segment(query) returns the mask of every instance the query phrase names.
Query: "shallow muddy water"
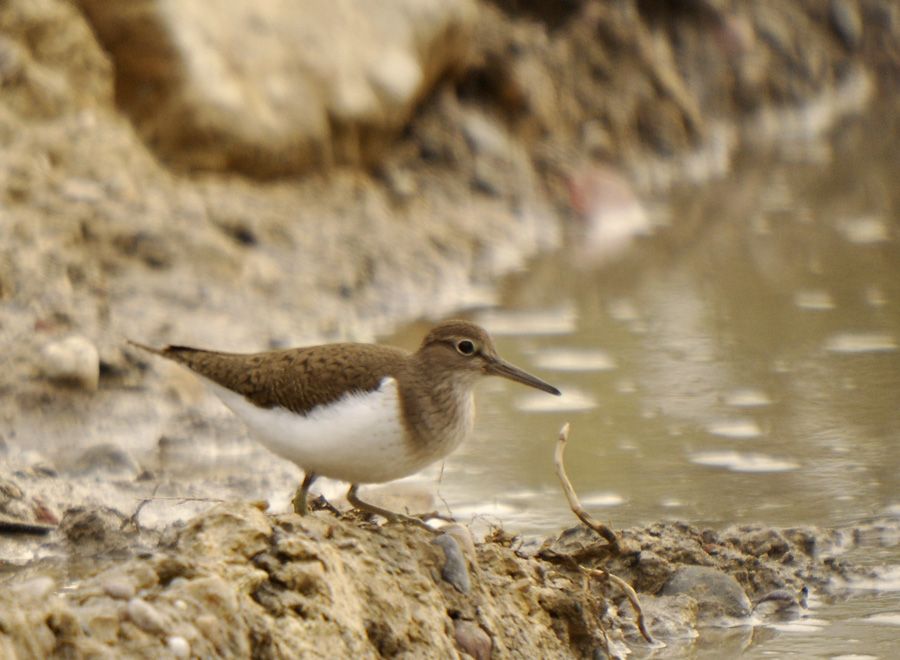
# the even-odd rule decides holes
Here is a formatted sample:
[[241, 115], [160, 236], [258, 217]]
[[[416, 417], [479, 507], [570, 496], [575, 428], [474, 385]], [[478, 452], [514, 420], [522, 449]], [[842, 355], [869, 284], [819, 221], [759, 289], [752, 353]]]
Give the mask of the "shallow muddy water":
[[[897, 134], [897, 120], [883, 117], [877, 121], [846, 123], [831, 142], [783, 142], [776, 153], [749, 157], [726, 180], [674, 193], [662, 202], [646, 202], [642, 210], [655, 230], [614, 254], [593, 248], [583, 232], [568, 248], [539, 262], [505, 284], [500, 308], [469, 312], [495, 334], [501, 355], [557, 385], [565, 394], [558, 399], [497, 380], [482, 385], [477, 437], [445, 463], [439, 491], [458, 517], [479, 514], [524, 532], [552, 532], [571, 516], [554, 474], [552, 459], [557, 430], [567, 420], [573, 427], [566, 459], [570, 476], [587, 509], [615, 527], [668, 518], [721, 527], [734, 523], [845, 526], [900, 514], [900, 170], [900, 145], [884, 139]], [[883, 580], [858, 587], [857, 598], [831, 607], [815, 603], [799, 622], [765, 632], [738, 631], [721, 641], [753, 655], [887, 657], [900, 646], [900, 547], [868, 549], [868, 561], [889, 566]], [[606, 222], [635, 215], [628, 202], [600, 209]], [[694, 648], [697, 657], [717, 657], [722, 647], [706, 650]], [[408, 342], [422, 330], [418, 325], [397, 339]]]
[[[842, 144], [799, 146], [787, 156], [745, 163], [728, 180], [681, 192], [647, 212], [660, 225], [651, 238], [639, 239], [614, 261], [604, 255], [596, 265], [573, 258], [568, 248], [507, 282], [501, 308], [468, 313], [494, 333], [501, 355], [558, 385], [565, 395], [557, 399], [506, 381], [492, 380], [481, 385], [477, 437], [445, 463], [441, 491], [452, 504], [495, 515], [528, 531], [552, 531], [567, 508], [553, 475], [552, 454], [557, 430], [565, 420], [573, 424], [568, 456], [570, 476], [584, 500], [618, 525], [671, 517], [716, 525], [760, 520], [777, 525], [844, 525], [900, 509], [900, 224], [899, 155], [851, 123]], [[424, 325], [413, 327], [394, 340], [412, 345]]]

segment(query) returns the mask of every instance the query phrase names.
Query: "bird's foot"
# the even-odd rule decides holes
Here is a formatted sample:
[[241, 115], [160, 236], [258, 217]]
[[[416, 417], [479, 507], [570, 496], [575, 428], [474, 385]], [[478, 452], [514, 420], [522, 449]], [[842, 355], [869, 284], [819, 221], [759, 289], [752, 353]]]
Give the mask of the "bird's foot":
[[316, 511], [326, 510], [335, 515], [336, 516], [340, 516], [341, 514], [340, 510], [330, 503], [324, 496], [320, 494], [311, 501], [309, 507], [310, 505], [311, 510]]
[[352, 485], [347, 494], [347, 501], [356, 509], [367, 514], [380, 516], [384, 518], [390, 523], [395, 523], [397, 522], [414, 525], [424, 529], [432, 533], [437, 533], [437, 530], [428, 525], [425, 521], [435, 516], [429, 514], [423, 517], [417, 517], [399, 513], [371, 504], [360, 499], [357, 494], [358, 485]]

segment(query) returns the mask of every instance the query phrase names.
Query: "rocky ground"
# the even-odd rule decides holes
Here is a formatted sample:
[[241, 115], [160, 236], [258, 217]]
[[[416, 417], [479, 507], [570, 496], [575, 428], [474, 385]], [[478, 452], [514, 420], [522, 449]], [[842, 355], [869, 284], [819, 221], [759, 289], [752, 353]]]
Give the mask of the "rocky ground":
[[[235, 503], [209, 509], [208, 499], [228, 499], [236, 491], [182, 481], [161, 484], [160, 494], [195, 499], [169, 516], [135, 515], [137, 499], [164, 471], [163, 451], [186, 452], [184, 438], [219, 432], [233, 422], [201, 412], [174, 418], [173, 410], [201, 401], [192, 384], [157, 376], [123, 345], [123, 337], [256, 349], [337, 338], [369, 339], [404, 319], [441, 314], [488, 299], [497, 278], [565, 240], [601, 167], [639, 191], [722, 172], [743, 141], [765, 138], [776, 111], [829, 99], [832, 111], [812, 115], [816, 123], [896, 92], [900, 62], [900, 10], [890, 0], [776, 2], [568, 2], [399, 0], [372, 17], [351, 2], [213, 2], [12, 0], [0, 6], [0, 545], [5, 587], [0, 594], [0, 649], [10, 657], [101, 654], [286, 656], [328, 648], [354, 655], [585, 655], [640, 643], [627, 602], [613, 584], [586, 577], [578, 566], [606, 567], [637, 588], [655, 637], [674, 639], [694, 629], [708, 607], [681, 587], [713, 579], [730, 601], [709, 611], [746, 616], [760, 598], [796, 611], [804, 586], [821, 588], [846, 568], [829, 553], [848, 532], [696, 529], [671, 525], [624, 532], [624, 551], [612, 557], [591, 538], [572, 551], [572, 532], [542, 550], [520, 548], [500, 530], [468, 552], [468, 591], [443, 579], [446, 551], [422, 530], [368, 525], [322, 512], [304, 521]], [[262, 466], [249, 487], [297, 478], [293, 467]], [[675, 577], [687, 565], [712, 566], [717, 574]]]
[[[837, 579], [863, 576], [840, 558], [847, 549], [868, 535], [870, 542], [899, 532], [875, 526], [854, 533], [801, 529], [777, 530], [761, 526], [714, 530], [674, 523], [621, 531], [618, 553], [585, 527], [572, 528], [536, 547], [498, 530], [475, 545], [462, 525], [436, 537], [418, 527], [382, 526], [321, 511], [306, 517], [268, 514], [252, 504], [230, 501], [185, 523], [162, 530], [145, 530], [115, 510], [74, 507], [67, 511], [54, 541], [43, 552], [54, 557], [29, 563], [0, 593], [0, 649], [6, 657], [396, 657], [454, 657], [458, 652], [475, 657], [621, 657], [665, 644], [674, 648], [691, 642], [701, 627], [795, 618], [802, 613], [809, 590], [835, 596]], [[652, 643], [639, 633], [633, 608], [619, 587], [590, 570], [610, 571], [635, 586]], [[749, 626], [732, 632], [737, 649]]]

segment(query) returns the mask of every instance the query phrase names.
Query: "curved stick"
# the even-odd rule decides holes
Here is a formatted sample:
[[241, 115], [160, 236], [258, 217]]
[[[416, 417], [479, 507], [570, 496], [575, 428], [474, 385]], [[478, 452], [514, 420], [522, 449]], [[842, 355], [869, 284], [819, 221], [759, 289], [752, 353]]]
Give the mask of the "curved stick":
[[617, 576], [602, 569], [588, 569], [588, 573], [594, 576], [608, 579], [619, 587], [623, 591], [630, 602], [636, 614], [636, 620], [639, 631], [646, 641], [651, 644], [655, 644], [654, 640], [647, 629], [642, 609], [639, 603], [638, 597], [634, 589], [626, 582]]
[[[564, 454], [569, 434], [570, 425], [567, 421], [560, 429], [554, 460], [557, 475], [572, 511], [585, 525], [607, 540], [612, 551], [619, 552], [620, 548], [616, 534], [612, 529], [594, 520], [584, 509], [566, 473], [564, 463]], [[629, 584], [617, 576], [605, 570], [599, 569], [585, 569], [577, 567], [593, 576], [607, 579], [621, 589], [625, 594], [635, 611], [638, 629], [646, 641], [651, 644], [655, 642], [646, 627], [644, 616], [637, 594]]]
[[554, 461], [557, 475], [561, 483], [570, 507], [573, 512], [584, 524], [604, 538], [609, 544], [612, 551], [617, 553], [620, 549], [617, 536], [610, 528], [594, 520], [583, 508], [566, 474], [564, 463], [564, 454], [569, 432], [570, 425], [567, 421], [561, 428], [556, 448]]

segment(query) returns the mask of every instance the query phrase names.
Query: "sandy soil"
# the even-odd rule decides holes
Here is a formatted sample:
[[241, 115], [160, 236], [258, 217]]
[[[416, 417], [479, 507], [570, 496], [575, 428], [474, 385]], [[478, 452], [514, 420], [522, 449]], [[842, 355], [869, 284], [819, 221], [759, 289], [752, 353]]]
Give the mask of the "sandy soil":
[[[210, 508], [203, 498], [225, 498], [296, 478], [296, 470], [273, 462], [235, 488], [198, 484], [179, 474], [173, 496], [197, 498], [168, 518], [129, 519], [146, 484], [160, 479], [159, 454], [193, 436], [222, 434], [233, 422], [206, 412], [196, 385], [157, 371], [125, 347], [123, 337], [250, 350], [338, 338], [369, 339], [404, 320], [441, 315], [489, 299], [495, 282], [538, 252], [558, 246], [578, 213], [572, 185], [601, 165], [638, 190], [668, 185], [683, 172], [697, 178], [725, 169], [743, 140], [759, 139], [768, 111], [838, 94], [849, 81], [862, 81], [858, 98], [895, 93], [900, 67], [900, 15], [889, 0], [781, 3], [699, 1], [686, 3], [498, 2], [460, 3], [460, 13], [410, 18], [422, 74], [408, 94], [391, 97], [402, 121], [330, 114], [331, 130], [294, 145], [312, 151], [276, 162], [278, 139], [254, 143], [241, 118], [216, 117], [215, 132], [186, 139], [203, 120], [203, 98], [192, 96], [190, 57], [173, 54], [171, 15], [149, 0], [132, 14], [94, 2], [11, 0], [0, 8], [0, 432], [0, 566], [6, 574], [0, 600], [0, 653], [3, 657], [213, 655], [288, 657], [329, 648], [348, 655], [591, 656], [596, 648], [617, 657], [638, 640], [627, 602], [612, 584], [587, 579], [575, 565], [608, 568], [636, 586], [656, 636], [676, 638], [722, 608], [746, 617], [767, 593], [789, 613], [801, 605], [804, 587], [821, 587], [845, 569], [829, 553], [849, 531], [697, 530], [672, 524], [625, 532], [626, 551], [613, 557], [591, 538], [572, 551], [569, 532], [540, 551], [525, 551], [499, 530], [468, 556], [470, 587], [465, 594], [442, 578], [447, 554], [422, 530], [374, 526], [322, 512], [303, 520], [236, 503]], [[673, 576], [684, 565], [712, 566], [728, 607], [679, 590]], [[129, 42], [126, 36], [143, 24], [155, 38]], [[702, 153], [714, 154], [704, 166], [684, 168]], [[254, 91], [252, 70], [240, 84]]]

